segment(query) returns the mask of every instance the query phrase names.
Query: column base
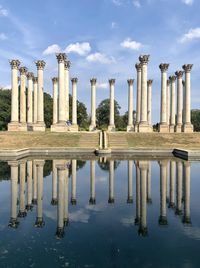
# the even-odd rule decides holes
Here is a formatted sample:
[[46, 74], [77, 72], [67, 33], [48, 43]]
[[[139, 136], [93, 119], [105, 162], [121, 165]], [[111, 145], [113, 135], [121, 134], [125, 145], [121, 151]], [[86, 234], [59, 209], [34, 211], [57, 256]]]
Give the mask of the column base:
[[27, 212], [24, 210], [25, 211], [20, 211], [18, 212], [18, 216], [19, 218], [23, 218], [27, 216]]
[[27, 125], [27, 123], [20, 123], [19, 126], [19, 131], [27, 131], [28, 130]]
[[107, 131], [109, 132], [113, 132], [117, 129], [115, 129], [115, 125], [109, 125]]
[[138, 234], [144, 236], [144, 237], [148, 235], [148, 231], [147, 227], [144, 227], [140, 226], [138, 232]]
[[64, 218], [64, 226], [68, 226], [69, 224], [69, 218]]
[[138, 130], [138, 132], [143, 133], [149, 133], [153, 131], [152, 126], [151, 126], [147, 123], [143, 122], [145, 123], [141, 122], [143, 123], [139, 123]]
[[193, 125], [191, 124], [184, 124], [182, 128], [182, 131], [186, 133], [193, 133]]
[[175, 208], [175, 203], [173, 202], [169, 202], [168, 208]]
[[164, 225], [168, 225], [167, 217], [165, 216], [160, 216], [159, 219], [159, 225], [166, 226]]
[[29, 131], [33, 131], [33, 125], [35, 124], [31, 123], [27, 123], [27, 130]]
[[127, 200], [127, 204], [132, 204], [133, 202], [133, 197], [128, 197]]
[[19, 224], [19, 220], [18, 222], [17, 218], [10, 218], [10, 220], [8, 226], [8, 227], [15, 228], [15, 230], [18, 226]]
[[135, 129], [133, 125], [128, 125], [127, 128], [127, 132], [135, 132]]
[[32, 211], [33, 209], [33, 205], [31, 204], [27, 204], [26, 207], [27, 212], [28, 211]]
[[35, 223], [35, 225], [34, 226], [38, 228], [42, 228], [45, 224], [45, 221], [44, 223], [43, 218], [37, 217]]
[[58, 239], [62, 239], [64, 236], [65, 232], [64, 231], [64, 227], [57, 227], [56, 234], [56, 238]]
[[75, 198], [71, 198], [71, 203], [72, 205], [76, 205], [77, 204], [77, 200]]
[[175, 128], [175, 132], [180, 133], [182, 132], [182, 125], [176, 125]]
[[192, 225], [191, 220], [189, 216], [183, 216], [183, 219], [182, 220], [183, 224], [187, 225], [191, 225], [191, 223]]
[[109, 197], [108, 202], [109, 204], [113, 204], [114, 202], [114, 198]]
[[134, 131], [137, 132], [139, 132], [139, 123], [136, 123], [134, 127]]
[[56, 206], [58, 203], [58, 202], [57, 198], [52, 198], [51, 203], [52, 206]]
[[182, 216], [182, 210], [177, 208], [176, 209], [175, 214], [180, 216], [181, 214]]
[[135, 225], [139, 225], [140, 221], [140, 219], [141, 218], [137, 217], [135, 219], [135, 223], [134, 221]]
[[33, 131], [36, 131], [45, 132], [46, 128], [46, 125], [43, 123], [35, 123], [37, 124], [33, 124]]
[[69, 127], [69, 131], [72, 132], [78, 132], [79, 130], [79, 126], [77, 125], [73, 125], [73, 124]]
[[20, 123], [18, 122], [11, 122], [9, 123], [8, 124], [8, 131], [19, 131], [19, 129]]
[[174, 133], [175, 131], [175, 125], [170, 125], [169, 127], [169, 131], [170, 133]]
[[162, 133], [169, 133], [169, 125], [167, 124], [160, 123], [159, 126], [159, 132]]
[[68, 132], [70, 127], [66, 125], [65, 121], [64, 123], [59, 123], [51, 125], [51, 132]]
[[95, 205], [96, 203], [96, 199], [91, 197], [89, 200], [89, 204], [91, 205]]
[[95, 125], [90, 125], [89, 127], [89, 131], [91, 131], [92, 132], [97, 130]]
[[149, 198], [147, 198], [147, 203], [150, 204], [152, 204], [152, 198], [147, 197]]

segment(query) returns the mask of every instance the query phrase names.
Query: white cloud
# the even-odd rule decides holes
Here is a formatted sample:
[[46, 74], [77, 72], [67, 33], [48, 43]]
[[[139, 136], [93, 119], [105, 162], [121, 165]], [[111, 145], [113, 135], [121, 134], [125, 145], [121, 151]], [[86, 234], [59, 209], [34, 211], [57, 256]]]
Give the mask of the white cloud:
[[46, 48], [43, 52], [43, 55], [48, 55], [57, 53], [61, 51], [60, 47], [56, 44], [54, 44], [49, 46], [48, 45], [47, 50]]
[[4, 9], [1, 5], [0, 8], [0, 17], [4, 17], [8, 16], [8, 10]]
[[142, 7], [141, 6], [141, 4], [139, 0], [133, 0], [133, 5], [138, 8]]
[[193, 0], [182, 0], [183, 3], [187, 5], [192, 5], [193, 4]]
[[77, 43], [71, 44], [66, 47], [65, 52], [68, 53], [76, 53], [80, 55], [80, 56], [84, 56], [88, 54], [91, 50], [91, 47], [89, 43], [87, 42], [79, 43], [78, 41]]
[[116, 29], [117, 27], [117, 23], [116, 22], [112, 22], [111, 25], [111, 29]]
[[191, 29], [188, 31], [189, 32], [185, 34], [180, 38], [179, 42], [182, 43], [188, 42], [194, 40], [192, 39], [196, 39], [200, 38], [200, 27], [192, 29]]
[[135, 42], [137, 41], [132, 40], [129, 38], [128, 38], [124, 40], [120, 45], [125, 48], [127, 48], [133, 50], [139, 50], [142, 46], [143, 45], [139, 42]]
[[86, 57], [86, 60], [90, 62], [98, 62], [104, 64], [108, 64], [115, 63], [115, 61], [114, 57], [109, 57], [104, 54], [97, 52], [92, 54], [91, 54]]
[[97, 83], [97, 88], [106, 89], [108, 88], [108, 83]]
[[122, 1], [120, 0], [112, 0], [112, 3], [117, 6], [118, 6], [122, 5]]
[[0, 33], [0, 40], [4, 41], [5, 39], [6, 41], [7, 37], [4, 33]]

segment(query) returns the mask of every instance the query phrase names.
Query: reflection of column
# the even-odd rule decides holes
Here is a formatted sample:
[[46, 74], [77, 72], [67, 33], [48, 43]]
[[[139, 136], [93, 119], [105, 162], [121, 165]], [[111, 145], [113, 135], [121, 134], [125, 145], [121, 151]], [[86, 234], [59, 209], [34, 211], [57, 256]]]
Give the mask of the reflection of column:
[[[141, 71], [142, 67], [141, 63], [137, 63], [135, 66], [135, 67], [137, 71], [137, 98], [136, 113], [136, 121], [137, 129], [140, 121], [141, 103]], [[137, 130], [138, 132], [138, 129]]]
[[68, 193], [69, 195], [68, 188], [68, 181], [69, 183], [68, 178], [69, 173], [68, 166], [70, 166], [65, 164], [65, 173], [64, 188], [64, 226], [67, 226], [69, 223], [69, 215], [68, 200]]
[[135, 164], [136, 170], [136, 210], [135, 225], [138, 225], [140, 221], [140, 170], [138, 166], [138, 165], [137, 161]]
[[11, 169], [11, 215], [10, 219], [9, 224], [8, 226], [13, 228], [17, 228], [19, 223], [17, 219], [17, 204], [18, 186], [18, 162], [16, 161], [11, 161], [7, 163], [10, 165]]
[[110, 160], [109, 165], [109, 196], [108, 203], [114, 203], [114, 161], [112, 160]]
[[176, 183], [176, 212], [177, 215], [182, 215], [182, 183], [183, 173], [183, 169], [182, 162], [177, 162], [176, 165], [177, 170], [176, 179], [177, 180]]
[[188, 162], [184, 162], [184, 194], [184, 208], [183, 223], [186, 224], [191, 224], [190, 213], [190, 163]]
[[18, 217], [24, 217], [28, 214], [27, 213], [25, 209], [25, 182], [26, 166], [26, 162], [21, 162], [20, 165], [20, 183], [19, 200], [19, 210]]
[[130, 131], [134, 131], [133, 124], [133, 85], [134, 81], [133, 79], [129, 79], [127, 80], [128, 84], [128, 119], [127, 132]]
[[44, 160], [36, 160], [37, 177], [37, 217], [35, 223], [35, 227], [42, 228], [45, 224], [44, 220], [43, 219], [43, 170], [45, 162]]
[[91, 85], [91, 122], [89, 127], [89, 131], [94, 131], [96, 128], [96, 83], [97, 79], [96, 78], [92, 78], [90, 81]]
[[132, 160], [128, 160], [128, 194], [127, 203], [133, 203], [133, 181], [132, 183], [133, 175], [133, 167]]
[[174, 208], [175, 206], [175, 183], [176, 169], [176, 165], [175, 161], [171, 161], [170, 164], [170, 190], [169, 205], [170, 208]]
[[148, 162], [146, 161], [139, 161], [140, 175], [140, 222], [139, 229], [138, 231], [139, 235], [145, 236], [148, 234], [147, 223], [147, 205], [146, 198], [147, 200], [146, 187], [146, 182], [147, 176]]
[[159, 224], [162, 225], [166, 225], [168, 224], [167, 219], [166, 202], [166, 189], [167, 171], [167, 161], [163, 160], [161, 160], [159, 164], [160, 164], [160, 211]]
[[95, 160], [91, 160], [90, 163], [90, 197], [89, 204], [92, 204], [90, 205], [96, 204], [95, 191]]
[[176, 71], [175, 73], [177, 77], [177, 123], [175, 129], [176, 132], [181, 132], [182, 128], [182, 117], [183, 101], [183, 94], [182, 81], [183, 71]]
[[51, 204], [53, 205], [57, 205], [57, 200], [58, 202], [57, 197], [57, 171], [56, 164], [56, 160], [53, 160], [53, 164], [52, 179], [52, 197]]
[[167, 161], [167, 165], [166, 180], [166, 202], [169, 203], [169, 161]]
[[71, 198], [71, 203], [72, 205], [76, 205], [77, 201], [76, 196], [76, 172], [77, 164], [77, 160], [73, 159], [72, 162], [72, 181], [71, 185], [72, 189], [71, 188], [72, 193]]
[[32, 204], [35, 205], [37, 204], [37, 172], [36, 163], [37, 162], [33, 161], [33, 197]]
[[151, 163], [149, 160], [148, 164], [147, 177], [147, 203], [151, 204], [152, 203], [151, 192]]
[[27, 163], [27, 202], [26, 209], [28, 210], [32, 210], [33, 207], [32, 202], [32, 183], [33, 185], [32, 176], [32, 160], [28, 160]]
[[60, 163], [61, 164], [57, 164], [58, 174], [58, 198], [57, 215], [57, 224], [56, 237], [60, 239], [64, 237], [64, 194], [65, 184], [66, 172], [66, 168], [64, 164]]

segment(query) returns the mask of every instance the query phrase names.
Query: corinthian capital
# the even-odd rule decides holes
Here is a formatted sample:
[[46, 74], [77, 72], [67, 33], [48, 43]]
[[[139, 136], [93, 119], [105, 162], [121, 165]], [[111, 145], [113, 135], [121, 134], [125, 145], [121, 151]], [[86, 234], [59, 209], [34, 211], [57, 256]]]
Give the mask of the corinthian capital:
[[110, 86], [115, 84], [115, 79], [109, 79], [109, 82]]
[[194, 64], [184, 64], [182, 67], [185, 72], [191, 72], [193, 65]]
[[69, 61], [65, 61], [65, 70], [68, 70], [68, 72], [71, 66], [71, 62]]
[[38, 70], [44, 70], [44, 68], [46, 64], [44, 60], [37, 60], [39, 61], [35, 61], [35, 63], [37, 67]]
[[179, 80], [179, 78], [182, 78], [184, 72], [182, 71], [176, 71], [175, 74]]
[[10, 60], [9, 62], [12, 69], [18, 69], [20, 65], [20, 61], [16, 59], [12, 59], [14, 60]]
[[65, 63], [66, 59], [67, 58], [66, 53], [57, 53], [56, 56], [58, 63]]
[[26, 75], [26, 74], [28, 70], [26, 67], [22, 67], [19, 69], [20, 75]]
[[33, 77], [33, 83], [38, 83], [38, 77]]
[[52, 80], [53, 84], [59, 83], [58, 82], [58, 78], [57, 77], [53, 77]]
[[140, 55], [139, 58], [140, 63], [143, 65], [144, 64], [148, 64], [150, 55]]
[[148, 86], [151, 86], [153, 82], [153, 80], [148, 80], [147, 83]]
[[159, 66], [159, 67], [161, 71], [162, 72], [166, 72], [168, 70], [169, 64], [165, 63], [161, 63]]
[[33, 79], [34, 77], [34, 76], [33, 72], [28, 72], [27, 75], [28, 80], [29, 79]]
[[171, 83], [176, 81], [176, 76], [172, 75], [174, 76], [169, 76], [169, 79]]
[[134, 79], [128, 79], [127, 82], [129, 86], [132, 85], [133, 85], [134, 81]]
[[90, 81], [91, 85], [96, 85], [97, 79], [96, 78], [92, 78]]
[[75, 77], [71, 79], [72, 84], [76, 84], [78, 82], [78, 78]]
[[141, 63], [137, 63], [136, 62], [135, 67], [138, 73], [140, 71], [141, 72], [142, 67]]

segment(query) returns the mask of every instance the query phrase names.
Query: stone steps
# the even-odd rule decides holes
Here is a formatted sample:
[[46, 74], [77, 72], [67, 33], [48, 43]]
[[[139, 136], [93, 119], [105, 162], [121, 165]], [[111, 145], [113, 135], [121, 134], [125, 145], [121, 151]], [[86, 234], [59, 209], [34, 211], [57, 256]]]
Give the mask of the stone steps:
[[111, 148], [128, 148], [128, 143], [126, 137], [126, 135], [120, 134], [108, 133], [108, 146]]
[[99, 144], [99, 133], [91, 133], [88, 135], [87, 133], [86, 135], [82, 134], [80, 137], [79, 142], [79, 147], [97, 148], [98, 148]]

